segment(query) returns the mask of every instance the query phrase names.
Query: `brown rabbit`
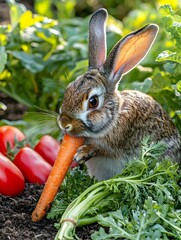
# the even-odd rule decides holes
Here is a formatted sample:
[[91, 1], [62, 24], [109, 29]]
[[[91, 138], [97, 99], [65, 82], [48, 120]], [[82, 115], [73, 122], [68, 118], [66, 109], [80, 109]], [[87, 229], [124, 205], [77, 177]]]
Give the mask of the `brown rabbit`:
[[107, 11], [103, 8], [94, 13], [90, 21], [89, 28], [89, 70], [84, 74], [68, 85], [66, 89], [58, 121], [61, 129], [72, 135], [85, 137], [85, 145], [79, 148], [74, 158], [79, 163], [86, 161], [89, 174], [99, 180], [108, 179], [119, 173], [128, 161], [132, 160], [140, 154], [140, 144], [145, 136], [150, 136], [151, 140], [156, 141], [163, 141], [167, 147], [165, 154], [166, 157], [170, 157], [172, 160], [180, 163], [181, 159], [181, 139], [178, 131], [160, 105], [151, 97], [138, 91], [128, 90], [120, 92], [117, 89], [120, 78], [131, 70], [145, 57], [154, 41], [158, 31], [158, 26], [153, 24], [148, 25], [126, 36], [116, 44], [106, 59], [105, 23], [107, 16]]

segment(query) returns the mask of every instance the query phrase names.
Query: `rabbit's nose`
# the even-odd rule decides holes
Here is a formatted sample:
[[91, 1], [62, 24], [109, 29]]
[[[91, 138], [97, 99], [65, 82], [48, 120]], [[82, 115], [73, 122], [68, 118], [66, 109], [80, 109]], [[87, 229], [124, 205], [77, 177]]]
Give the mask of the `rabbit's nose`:
[[62, 115], [62, 117], [61, 115], [59, 119], [60, 127], [65, 130], [70, 131], [74, 128], [73, 127], [71, 123], [71, 119], [68, 117], [64, 115]]

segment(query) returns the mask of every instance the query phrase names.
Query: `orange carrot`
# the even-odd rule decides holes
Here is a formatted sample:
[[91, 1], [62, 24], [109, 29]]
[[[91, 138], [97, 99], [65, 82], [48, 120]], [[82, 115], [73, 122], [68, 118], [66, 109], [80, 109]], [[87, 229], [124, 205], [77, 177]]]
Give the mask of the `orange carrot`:
[[63, 139], [62, 143], [55, 162], [48, 178], [45, 185], [39, 200], [35, 209], [32, 214], [32, 220], [33, 222], [37, 222], [41, 220], [45, 215], [49, 209], [58, 191], [59, 187], [64, 179], [65, 176], [72, 162], [74, 156], [78, 148], [84, 143], [84, 139], [82, 138], [73, 137], [66, 134]]

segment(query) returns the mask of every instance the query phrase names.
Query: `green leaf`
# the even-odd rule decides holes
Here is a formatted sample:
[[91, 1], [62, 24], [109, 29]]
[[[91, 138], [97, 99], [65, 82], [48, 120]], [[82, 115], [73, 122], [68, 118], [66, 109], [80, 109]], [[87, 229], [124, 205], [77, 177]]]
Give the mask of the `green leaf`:
[[152, 93], [161, 93], [163, 90], [167, 90], [172, 91], [173, 89], [171, 84], [171, 80], [168, 75], [163, 72], [161, 72], [159, 73], [152, 78], [153, 83], [149, 90], [151, 94]]
[[176, 86], [178, 91], [181, 92], [181, 80], [177, 82]]
[[162, 6], [159, 8], [160, 13], [164, 16], [173, 15], [174, 14], [172, 9], [170, 5], [168, 4], [166, 4]]
[[151, 78], [147, 78], [142, 82], [136, 82], [136, 81], [132, 83], [132, 88], [139, 91], [146, 93], [147, 93], [152, 85], [152, 80]]
[[69, 72], [68, 77], [70, 79], [75, 78], [75, 76], [77, 76], [83, 73], [88, 66], [88, 61], [86, 60], [81, 61], [77, 62], [75, 68], [71, 71]]
[[28, 54], [24, 52], [16, 51], [10, 51], [11, 55], [12, 55], [21, 61], [21, 63], [25, 66], [23, 67], [27, 68], [30, 72], [35, 73], [41, 72], [44, 68], [45, 67], [45, 63], [43, 62], [41, 54], [37, 54], [39, 53], [32, 55]]
[[7, 61], [7, 54], [4, 46], [0, 46], [0, 73], [2, 73], [4, 69], [5, 65]]
[[38, 14], [42, 15], [46, 15], [48, 17], [52, 17], [51, 5], [52, 5], [51, 1], [45, 1], [39, 0], [35, 0], [35, 9]]
[[58, 9], [57, 13], [59, 18], [62, 19], [69, 19], [67, 18], [71, 19], [74, 15], [75, 8], [76, 2], [75, 0], [69, 0], [67, 1], [57, 1], [56, 6], [57, 10]]
[[178, 111], [176, 111], [176, 113], [181, 121], [181, 110]]
[[57, 30], [51, 28], [47, 29], [49, 28], [42, 28], [44, 27], [39, 28], [39, 26], [36, 30], [36, 35], [40, 38], [49, 43], [53, 45], [57, 45], [55, 44], [57, 43], [60, 36], [60, 32]]
[[19, 21], [21, 16], [26, 10], [26, 9], [25, 5], [18, 3], [15, 2], [15, 0], [6, 0], [10, 8], [10, 15], [11, 23], [14, 27]]
[[174, 40], [179, 51], [181, 51], [181, 17], [173, 12], [173, 11], [170, 5], [165, 5], [159, 8], [160, 12], [161, 13], [163, 17], [162, 18], [162, 22], [164, 27], [167, 32], [171, 33], [172, 37]]
[[76, 167], [74, 168], [68, 172], [61, 187], [61, 191], [58, 194], [55, 201], [52, 206], [50, 211], [48, 214], [48, 218], [51, 219], [56, 219], [60, 218], [63, 213], [68, 205], [85, 190], [92, 184], [93, 184], [93, 179], [91, 178], [90, 177], [87, 172], [86, 169], [82, 169], [81, 171], [80, 167]]
[[176, 53], [177, 52], [172, 52], [168, 50], [166, 51], [162, 51], [164, 52], [160, 53], [156, 59], [156, 61], [160, 62], [169, 61], [181, 64], [181, 55]]

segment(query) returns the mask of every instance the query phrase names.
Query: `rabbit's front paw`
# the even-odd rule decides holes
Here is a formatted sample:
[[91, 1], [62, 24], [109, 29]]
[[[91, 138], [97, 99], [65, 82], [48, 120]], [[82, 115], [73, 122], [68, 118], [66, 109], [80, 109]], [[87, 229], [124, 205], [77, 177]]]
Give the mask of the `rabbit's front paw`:
[[95, 156], [95, 152], [93, 146], [91, 145], [84, 145], [80, 147], [79, 148], [77, 152], [74, 156], [74, 159], [73, 160], [80, 164], [81, 164], [86, 161]]

